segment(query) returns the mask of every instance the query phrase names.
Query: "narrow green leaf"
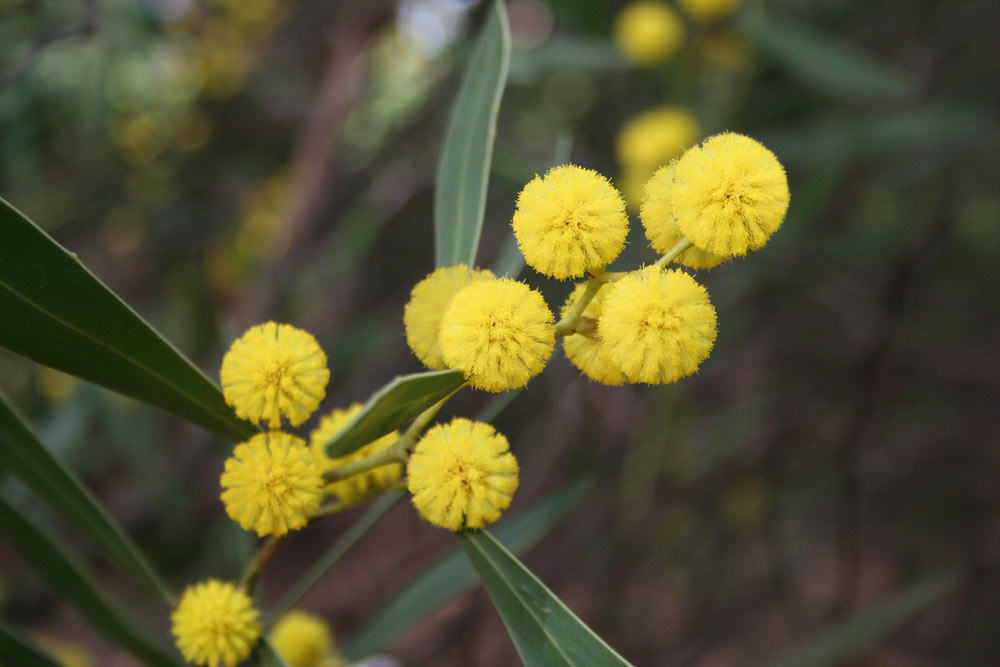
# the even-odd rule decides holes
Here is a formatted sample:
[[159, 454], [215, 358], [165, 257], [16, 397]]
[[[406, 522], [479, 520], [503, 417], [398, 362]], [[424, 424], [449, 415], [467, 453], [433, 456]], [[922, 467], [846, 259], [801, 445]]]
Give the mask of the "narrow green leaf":
[[371, 396], [362, 409], [340, 433], [327, 444], [326, 449], [329, 456], [333, 458], [344, 456], [408, 423], [425, 410], [460, 388], [465, 381], [460, 370], [444, 370], [398, 376]]
[[774, 667], [821, 667], [827, 665], [840, 665], [865, 655], [883, 639], [925, 610], [956, 586], [955, 577], [949, 574], [927, 576], [900, 593], [869, 610], [805, 643], [782, 658], [770, 664]]
[[91, 576], [80, 563], [55, 541], [53, 537], [29, 520], [0, 496], [0, 536], [18, 552], [26, 564], [33, 568], [55, 593], [77, 609], [83, 618], [107, 638], [122, 646], [146, 665], [181, 666], [181, 661], [132, 624], [130, 612], [126, 612], [108, 599]]
[[2, 624], [0, 622], [0, 665], [16, 665], [20, 667], [59, 667], [59, 663], [33, 644]]
[[450, 119], [440, 159], [437, 167], [434, 208], [435, 220], [435, 247], [436, 267], [449, 266], [463, 263], [472, 267], [475, 263], [484, 215], [487, 188], [496, 130], [496, 120], [509, 69], [511, 45], [506, 10], [502, 0], [495, 0], [465, 74]]
[[873, 100], [904, 97], [915, 91], [914, 83], [909, 77], [882, 63], [856, 46], [796, 21], [759, 8], [743, 13], [739, 24], [742, 29], [765, 54], [803, 83], [834, 97], [847, 100]]
[[582, 665], [607, 666], [629, 665], [626, 661], [567, 608], [561, 600], [489, 533], [483, 530], [470, 530], [456, 534], [503, 620], [522, 660], [527, 667], [563, 665], [572, 666]]
[[341, 558], [360, 542], [363, 537], [394, 507], [407, 495], [403, 492], [396, 492], [385, 495], [378, 500], [332, 545], [313, 564], [296, 582], [268, 614], [264, 624], [266, 628], [274, 623], [295, 606], [326, 574]]
[[218, 387], [66, 250], [6, 201], [0, 198], [0, 313], [0, 346], [38, 362], [82, 378], [160, 408], [231, 440], [244, 440], [257, 431], [254, 426], [237, 418], [226, 404]]
[[[383, 650], [405, 631], [471, 587], [476, 581], [475, 571], [461, 552], [456, 550], [415, 577], [413, 581], [395, 596], [352, 640], [343, 650], [344, 656], [353, 661]], [[498, 539], [515, 553], [523, 553], [530, 549], [560, 520], [579, 499], [587, 484], [578, 483], [551, 495], [517, 518], [504, 522], [497, 530]]]
[[0, 393], [0, 466], [22, 480], [114, 562], [146, 584], [168, 604], [172, 604], [173, 597], [155, 570], [81, 482], [41, 443]]
[[253, 663], [262, 667], [290, 667], [287, 663], [275, 649], [271, 643], [266, 637], [262, 637], [255, 648]]

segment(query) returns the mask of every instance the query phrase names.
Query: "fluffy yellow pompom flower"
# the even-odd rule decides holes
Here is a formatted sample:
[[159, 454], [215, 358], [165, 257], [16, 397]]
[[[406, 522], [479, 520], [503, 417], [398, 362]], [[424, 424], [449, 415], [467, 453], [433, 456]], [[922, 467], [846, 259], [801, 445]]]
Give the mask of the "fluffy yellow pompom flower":
[[421, 516], [433, 524], [454, 531], [469, 528], [479, 528], [498, 519], [502, 511], [508, 507], [518, 484], [518, 463], [510, 452], [508, 440], [489, 424], [456, 417], [450, 424], [432, 427], [417, 444], [407, 466], [408, 487], [414, 504]]
[[329, 378], [326, 356], [314, 337], [310, 334], [287, 324], [268, 322], [253, 327], [233, 343], [223, 359], [221, 369], [221, 383], [226, 402], [234, 408], [238, 416], [256, 422], [262, 421], [272, 428], [279, 428], [284, 415], [294, 427], [300, 425], [315, 411], [325, 394], [325, 388]]
[[617, 189], [603, 176], [594, 171], [573, 165], [563, 165], [549, 170], [543, 178], [537, 176], [524, 187], [519, 195], [512, 223], [513, 230], [526, 263], [544, 275], [562, 279], [582, 276], [585, 272], [600, 270], [617, 257], [624, 247], [628, 229], [628, 220], [623, 199]]
[[674, 173], [672, 197], [673, 210], [679, 231], [696, 246], [708, 252], [725, 257], [740, 255], [762, 247], [783, 222], [789, 203], [789, 190], [784, 169], [772, 152], [751, 138], [733, 133], [724, 133], [707, 138], [703, 143], [688, 150], [678, 161]]
[[615, 35], [619, 47], [629, 61], [640, 66], [651, 65], [665, 60], [676, 52], [680, 46], [683, 36], [683, 26], [675, 11], [665, 3], [650, 1], [632, 2], [620, 12], [616, 20]]
[[543, 369], [552, 352], [555, 343], [553, 317], [540, 293], [520, 282], [504, 278], [473, 283], [455, 295], [441, 322], [441, 344], [443, 356], [448, 367], [461, 369], [472, 386], [486, 391], [499, 392], [523, 386]]
[[697, 120], [691, 112], [683, 108], [668, 106], [642, 113], [630, 119], [622, 126], [616, 141], [616, 151], [619, 162], [626, 167], [639, 167], [648, 169], [650, 173], [659, 166], [679, 156], [698, 139], [699, 129]]
[[[398, 432], [390, 433], [372, 442], [345, 456], [331, 459], [326, 453], [326, 446], [361, 410], [363, 406], [359, 403], [355, 403], [346, 408], [338, 408], [322, 418], [310, 436], [310, 446], [317, 457], [324, 472], [384, 450], [394, 444], [398, 438]], [[386, 465], [340, 480], [329, 483], [326, 488], [329, 493], [336, 496], [345, 504], [352, 504], [388, 487], [400, 479], [402, 468], [401, 462]]]
[[473, 282], [495, 278], [493, 273], [485, 269], [470, 270], [464, 263], [455, 266], [438, 268], [414, 286], [409, 300], [404, 309], [404, 325], [408, 344], [420, 361], [433, 370], [442, 370], [446, 368], [441, 352], [439, 336], [441, 319], [453, 296], [460, 290]]
[[260, 635], [257, 610], [248, 596], [231, 583], [213, 579], [190, 586], [186, 589], [172, 614], [172, 630], [178, 648], [186, 660], [193, 663], [210, 667], [226, 666], [233, 667], [247, 658]]
[[[617, 386], [624, 383], [625, 378], [617, 364], [609, 357], [600, 338], [599, 322], [603, 307], [604, 288], [588, 304], [581, 316], [594, 322], [594, 330], [588, 335], [575, 333], [563, 338], [563, 348], [568, 359], [581, 371], [590, 378], [604, 384]], [[586, 289], [586, 283], [580, 283], [571, 293], [562, 307], [560, 314], [562, 318], [567, 316]]]
[[300, 611], [291, 611], [281, 618], [274, 626], [269, 634], [269, 638], [275, 650], [290, 667], [318, 667], [322, 665], [333, 664], [334, 639], [329, 626], [322, 618]]
[[[659, 169], [644, 186], [645, 193], [640, 210], [640, 216], [646, 235], [654, 249], [661, 254], [665, 254], [684, 238], [677, 225], [673, 210], [674, 176], [676, 165], [676, 160]], [[728, 259], [708, 252], [692, 245], [676, 257], [675, 261], [691, 268], [711, 268]]]
[[221, 497], [228, 515], [247, 530], [254, 530], [261, 536], [272, 534], [280, 536], [304, 526], [321, 501], [323, 490], [321, 469], [316, 457], [302, 439], [280, 432], [273, 431], [256, 435], [236, 447], [233, 454], [226, 462], [220, 482], [224, 490]]
[[707, 22], [718, 20], [732, 14], [741, 2], [741, 0], [678, 0], [678, 3], [687, 15], [696, 21]]
[[653, 384], [667, 384], [694, 372], [711, 351], [716, 337], [716, 312], [709, 300], [707, 291], [689, 275], [679, 270], [663, 270], [651, 265], [614, 282], [604, 301], [600, 329], [608, 356], [617, 363], [629, 381]]

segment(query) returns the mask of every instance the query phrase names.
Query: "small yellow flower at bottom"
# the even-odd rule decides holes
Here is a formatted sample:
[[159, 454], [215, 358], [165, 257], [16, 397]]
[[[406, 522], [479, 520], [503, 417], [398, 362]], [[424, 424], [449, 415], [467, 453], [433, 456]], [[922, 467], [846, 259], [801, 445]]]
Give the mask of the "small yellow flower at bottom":
[[240, 417], [256, 422], [262, 421], [273, 429], [279, 428], [284, 415], [294, 427], [300, 425], [315, 411], [325, 394], [325, 388], [329, 378], [325, 355], [313, 335], [289, 325], [269, 322], [253, 327], [233, 343], [223, 358], [220, 375], [224, 398]]
[[497, 520], [510, 503], [518, 484], [518, 463], [510, 452], [508, 440], [489, 424], [456, 417], [450, 424], [432, 427], [417, 444], [407, 466], [408, 487], [414, 504], [421, 516], [434, 525], [454, 531], [466, 528], [479, 528]]
[[404, 323], [407, 342], [420, 361], [433, 370], [443, 370], [447, 367], [442, 357], [439, 338], [441, 318], [456, 293], [466, 286], [474, 282], [494, 278], [494, 273], [485, 269], [470, 269], [464, 263], [454, 266], [438, 268], [414, 286], [404, 310]]
[[615, 29], [615, 38], [619, 47], [627, 59], [635, 65], [644, 66], [651, 65], [664, 61], [679, 49], [683, 36], [683, 25], [677, 13], [667, 4], [654, 1], [631, 2], [617, 15]]
[[[574, 333], [563, 338], [563, 348], [568, 359], [581, 371], [590, 378], [604, 384], [616, 386], [624, 383], [625, 378], [617, 364], [610, 358], [600, 338], [599, 321], [601, 316], [604, 292], [610, 288], [606, 287], [592, 299], [584, 310], [581, 316], [598, 322], [598, 328], [593, 333], [595, 337], [586, 336]], [[562, 307], [560, 315], [565, 318], [572, 309], [586, 289], [586, 283], [580, 283], [571, 293]]]
[[441, 344], [443, 357], [449, 367], [461, 369], [472, 386], [486, 391], [499, 392], [523, 386], [543, 369], [552, 352], [555, 343], [553, 317], [541, 294], [523, 283], [508, 279], [475, 282], [456, 294], [444, 315], [441, 325]]
[[171, 617], [173, 634], [178, 648], [187, 661], [209, 667], [233, 667], [247, 658], [260, 635], [257, 610], [248, 596], [231, 583], [212, 579], [186, 588]]
[[652, 384], [668, 384], [694, 372], [711, 351], [716, 337], [716, 312], [709, 300], [707, 291], [688, 274], [679, 270], [662, 270], [655, 266], [648, 266], [613, 283], [603, 303], [603, 310], [599, 325], [607, 355], [620, 367], [628, 381]]
[[[395, 431], [361, 447], [357, 450], [345, 456], [331, 459], [326, 453], [326, 445], [344, 429], [347, 425], [361, 410], [363, 406], [359, 403], [355, 403], [346, 408], [338, 408], [322, 418], [310, 436], [310, 447], [316, 455], [324, 472], [328, 471], [350, 462], [364, 458], [388, 448], [397, 441], [399, 434]], [[326, 485], [327, 491], [336, 496], [345, 504], [353, 504], [392, 485], [400, 479], [402, 471], [402, 463], [390, 463]]]
[[[677, 226], [673, 211], [674, 176], [676, 160], [658, 169], [644, 186], [644, 196], [640, 209], [640, 216], [646, 235], [654, 249], [661, 254], [667, 253], [680, 241], [684, 238]], [[675, 258], [678, 263], [695, 269], [712, 268], [728, 258], [710, 253], [693, 245]]]
[[247, 530], [254, 530], [261, 536], [272, 534], [280, 536], [304, 526], [319, 504], [323, 494], [323, 481], [319, 461], [302, 439], [280, 432], [259, 433], [235, 448], [233, 455], [226, 462], [220, 482], [224, 490], [221, 497], [228, 515]]
[[783, 222], [789, 203], [789, 189], [784, 169], [774, 154], [758, 142], [746, 136], [733, 133], [724, 133], [707, 138], [701, 145], [690, 148], [678, 161], [674, 172], [672, 194], [672, 209], [679, 231], [696, 246], [708, 252], [725, 257], [744, 255], [763, 246]]
[[269, 634], [269, 638], [275, 650], [290, 667], [319, 667], [320, 665], [335, 664], [330, 662], [334, 658], [334, 639], [328, 623], [322, 618], [300, 611], [295, 610], [288, 613], [277, 622]]

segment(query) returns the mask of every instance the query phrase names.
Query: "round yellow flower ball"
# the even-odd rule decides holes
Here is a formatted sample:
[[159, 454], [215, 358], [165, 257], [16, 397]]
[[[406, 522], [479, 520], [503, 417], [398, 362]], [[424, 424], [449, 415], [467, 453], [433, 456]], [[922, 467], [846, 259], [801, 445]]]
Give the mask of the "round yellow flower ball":
[[407, 466], [407, 479], [413, 502], [421, 516], [434, 525], [454, 531], [470, 528], [479, 528], [497, 520], [510, 503], [518, 484], [518, 463], [510, 452], [508, 440], [489, 424], [456, 417], [450, 424], [432, 427], [417, 444]]
[[320, 617], [297, 610], [293, 610], [282, 617], [274, 626], [269, 635], [269, 639], [274, 649], [290, 667], [318, 667], [322, 661], [330, 657], [334, 650], [334, 639], [328, 623]]
[[678, 0], [678, 3], [686, 14], [695, 21], [706, 23], [719, 20], [732, 14], [740, 4], [742, 0]]
[[485, 269], [470, 269], [464, 263], [455, 266], [438, 268], [414, 286], [409, 300], [404, 309], [404, 323], [407, 341], [411, 349], [421, 362], [431, 369], [440, 370], [447, 368], [442, 356], [439, 337], [441, 319], [453, 296], [464, 287], [476, 281], [494, 279], [493, 273]]
[[[323, 472], [325, 472], [384, 450], [393, 445], [399, 437], [398, 432], [392, 432], [342, 457], [330, 458], [326, 453], [326, 445], [344, 429], [363, 408], [362, 404], [355, 403], [345, 408], [337, 408], [321, 419], [317, 427], [310, 435], [310, 446], [319, 461]], [[337, 497], [345, 504], [354, 504], [386, 488], [399, 481], [402, 471], [402, 463], [391, 463], [347, 478], [331, 482], [326, 487], [328, 493]]]
[[[608, 288], [604, 287], [588, 304], [582, 314], [582, 318], [587, 318], [593, 322], [596, 327], [587, 335], [575, 333], [563, 338], [563, 348], [568, 360], [589, 378], [601, 383], [614, 386], [622, 385], [625, 381], [625, 377], [615, 362], [609, 357], [600, 337], [600, 320], [603, 308], [603, 296]], [[581, 283], [574, 288], [559, 312], [562, 318], [567, 316], [586, 289], [586, 283]]]
[[672, 207], [679, 231], [696, 246], [710, 253], [724, 257], [742, 255], [762, 247], [783, 222], [789, 203], [789, 191], [785, 170], [772, 152], [753, 139], [736, 133], [724, 133], [707, 138], [703, 143], [688, 150], [677, 162], [673, 176]]
[[273, 429], [280, 428], [283, 415], [294, 426], [301, 424], [316, 410], [325, 395], [325, 388], [329, 378], [326, 356], [314, 337], [310, 334], [287, 324], [268, 322], [253, 327], [233, 343], [223, 358], [220, 375], [224, 397], [227, 403], [234, 408], [239, 417], [256, 422], [262, 421]]
[[686, 109], [679, 107], [666, 106], [642, 113], [630, 119], [622, 126], [616, 141], [616, 151], [619, 162], [627, 168], [636, 167], [646, 169], [651, 173], [654, 169], [681, 155], [684, 151], [696, 142], [700, 132], [698, 122], [694, 115]]
[[[645, 194], [640, 209], [640, 216], [646, 235], [654, 249], [661, 254], [665, 254], [684, 238], [677, 225], [673, 212], [674, 175], [676, 167], [676, 160], [659, 169], [647, 182], [644, 187]], [[708, 252], [692, 245], [675, 258], [678, 263], [696, 269], [711, 268], [728, 259]]]
[[271, 534], [280, 536], [303, 527], [319, 505], [323, 494], [323, 482], [319, 461], [302, 439], [280, 432], [273, 431], [256, 435], [236, 447], [232, 456], [226, 461], [220, 484], [224, 490], [221, 497], [228, 515], [247, 530], [255, 530], [260, 537]]
[[604, 300], [600, 328], [606, 353], [620, 368], [628, 381], [652, 384], [667, 384], [693, 373], [710, 353], [716, 337], [716, 312], [709, 300], [707, 291], [689, 275], [679, 270], [663, 270], [655, 266], [649, 266], [625, 277], [612, 284], [610, 292]]
[[553, 316], [540, 293], [521, 282], [504, 278], [476, 282], [464, 288], [454, 297], [441, 322], [441, 344], [443, 357], [448, 367], [461, 369], [472, 386], [486, 391], [499, 392], [524, 386], [529, 380], [543, 369], [552, 352], [555, 342]]
[[585, 273], [601, 270], [618, 256], [624, 247], [628, 231], [628, 221], [624, 202], [619, 192], [605, 177], [592, 170], [572, 165], [563, 165], [549, 170], [544, 177], [536, 177], [524, 187], [519, 195], [511, 226], [526, 262], [542, 274], [560, 279], [580, 277]]
[[683, 38], [683, 26], [676, 12], [669, 6], [661, 2], [649, 1], [639, 1], [627, 5], [617, 16], [615, 28], [615, 39], [620, 49], [628, 60], [635, 65], [644, 66], [656, 64], [669, 58], [679, 49]]
[[187, 662], [210, 667], [234, 667], [249, 656], [260, 635], [257, 610], [248, 596], [233, 584], [212, 579], [186, 588], [171, 617], [173, 634], [178, 648]]

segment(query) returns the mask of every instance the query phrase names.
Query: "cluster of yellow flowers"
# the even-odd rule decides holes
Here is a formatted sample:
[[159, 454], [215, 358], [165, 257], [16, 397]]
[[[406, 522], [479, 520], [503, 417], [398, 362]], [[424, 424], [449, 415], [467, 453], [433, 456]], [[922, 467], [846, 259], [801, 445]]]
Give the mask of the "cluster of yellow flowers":
[[564, 349], [570, 361], [591, 379], [615, 386], [627, 381], [663, 385], [695, 372], [711, 351], [716, 335], [716, 314], [705, 289], [685, 272], [661, 268], [671, 259], [691, 268], [707, 268], [761, 247], [782, 222], [790, 199], [784, 169], [772, 153], [750, 137], [728, 132], [711, 137], [660, 169], [645, 183], [640, 215], [649, 242], [664, 258], [655, 265], [625, 274], [606, 272], [606, 267], [623, 251], [629, 223], [621, 195], [601, 174], [573, 165], [559, 166], [526, 184], [519, 197], [511, 225], [526, 262], [541, 274], [561, 279], [589, 276], [588, 283], [578, 284], [560, 310], [562, 319], [557, 324], [540, 294], [522, 282], [494, 277], [490, 272], [459, 266], [438, 269], [415, 286], [403, 317], [408, 341], [415, 354], [431, 368], [459, 368], [473, 387], [495, 392], [521, 387], [544, 368], [558, 337], [565, 337]]
[[[684, 38], [684, 25], [677, 11], [668, 4], [654, 0], [641, 0], [627, 5], [618, 15], [615, 30], [615, 38], [622, 53], [629, 61], [638, 66], [651, 66], [664, 62], [679, 50]], [[731, 15], [740, 4], [741, 0], [678, 0], [682, 10], [693, 22], [705, 24], [717, 21]]]
[[[222, 498], [227, 514], [248, 531], [280, 537], [307, 524], [317, 513], [325, 496], [337, 498], [341, 506], [350, 506], [399, 483], [407, 453], [401, 450], [399, 457], [346, 476], [326, 475], [403, 443], [398, 433], [390, 433], [341, 458], [329, 458], [325, 447], [363, 410], [361, 404], [338, 408], [322, 418], [307, 441], [280, 430], [283, 420], [296, 427], [306, 421], [322, 402], [329, 377], [325, 355], [313, 336], [290, 325], [270, 322], [253, 327], [235, 341], [224, 357], [220, 373], [224, 398], [240, 417], [263, 424], [268, 429], [237, 445], [221, 476]], [[414, 447], [407, 466], [407, 478], [415, 507], [429, 522], [451, 530], [480, 527], [497, 519], [510, 502], [518, 480], [518, 468], [504, 437], [487, 424], [457, 418], [452, 423], [431, 428]], [[230, 582], [211, 580], [188, 587], [171, 616], [177, 645], [186, 659], [200, 665], [232, 667], [248, 657], [260, 635], [259, 614], [246, 590]], [[334, 651], [330, 631], [322, 620], [296, 611], [277, 623], [271, 637], [277, 650], [292, 667], [337, 667], [343, 663]], [[554, 339], [548, 330], [550, 353]]]

